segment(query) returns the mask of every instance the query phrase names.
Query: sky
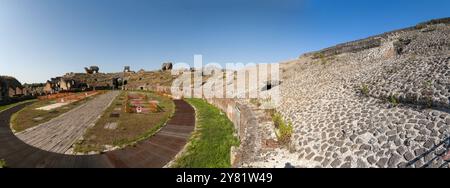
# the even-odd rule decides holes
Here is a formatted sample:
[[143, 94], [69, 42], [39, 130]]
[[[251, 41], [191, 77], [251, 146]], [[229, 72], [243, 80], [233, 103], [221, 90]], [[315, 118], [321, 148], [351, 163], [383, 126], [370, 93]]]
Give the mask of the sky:
[[84, 72], [83, 67], [94, 65], [100, 66], [100, 72], [118, 72], [123, 70], [123, 66], [127, 65], [136, 71], [140, 69], [151, 70], [159, 69], [163, 62], [185, 63], [192, 64], [196, 54], [203, 55], [203, 63], [271, 63], [294, 59], [303, 53], [317, 50], [344, 42], [363, 38], [396, 29], [412, 26], [420, 22], [435, 18], [450, 17], [450, 1], [445, 0], [261, 0], [0, 0], [0, 75], [14, 76], [23, 83], [31, 83], [44, 82], [50, 78], [70, 72]]

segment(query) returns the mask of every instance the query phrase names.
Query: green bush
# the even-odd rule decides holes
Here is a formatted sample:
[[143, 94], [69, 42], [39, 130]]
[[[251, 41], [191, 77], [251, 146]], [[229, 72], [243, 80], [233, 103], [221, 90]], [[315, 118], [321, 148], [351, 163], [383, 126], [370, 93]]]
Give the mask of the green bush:
[[6, 161], [4, 159], [0, 159], [0, 168], [5, 168], [6, 166]]
[[276, 112], [272, 115], [272, 119], [274, 123], [276, 129], [276, 133], [278, 141], [283, 144], [289, 144], [291, 137], [293, 133], [293, 126], [291, 122], [285, 122], [282, 117], [278, 112]]

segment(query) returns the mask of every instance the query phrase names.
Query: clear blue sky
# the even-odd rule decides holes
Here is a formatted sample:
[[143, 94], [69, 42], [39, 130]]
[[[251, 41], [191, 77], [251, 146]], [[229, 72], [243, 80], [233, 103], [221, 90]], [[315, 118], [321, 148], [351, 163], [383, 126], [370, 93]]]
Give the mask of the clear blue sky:
[[413, 25], [430, 19], [450, 16], [450, 0], [341, 0], [192, 0], [13, 0], [0, 0], [0, 75], [13, 75], [22, 82], [43, 82], [52, 77], [69, 72], [82, 72], [84, 66], [98, 65], [103, 72], [114, 72], [121, 71], [124, 65], [130, 65], [133, 70], [145, 69], [150, 70], [159, 68], [161, 63], [167, 61], [193, 63], [193, 54], [202, 54], [205, 62], [227, 63], [232, 62], [265, 62], [269, 63], [292, 59], [305, 52], [316, 50], [339, 43], [362, 38], [376, 34]]

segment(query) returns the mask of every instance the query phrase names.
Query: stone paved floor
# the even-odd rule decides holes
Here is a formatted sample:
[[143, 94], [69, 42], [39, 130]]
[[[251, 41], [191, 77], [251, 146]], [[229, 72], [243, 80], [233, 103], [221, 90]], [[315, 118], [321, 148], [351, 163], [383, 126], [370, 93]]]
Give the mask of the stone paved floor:
[[117, 97], [120, 91], [113, 91], [102, 95], [98, 96], [92, 100], [66, 113], [47, 122], [26, 130], [17, 134], [17, 137], [26, 143], [38, 148], [48, 151], [59, 153], [66, 153], [74, 143], [76, 140], [80, 139], [88, 128], [94, 125], [96, 120], [101, 116], [103, 112], [111, 103], [115, 97]]

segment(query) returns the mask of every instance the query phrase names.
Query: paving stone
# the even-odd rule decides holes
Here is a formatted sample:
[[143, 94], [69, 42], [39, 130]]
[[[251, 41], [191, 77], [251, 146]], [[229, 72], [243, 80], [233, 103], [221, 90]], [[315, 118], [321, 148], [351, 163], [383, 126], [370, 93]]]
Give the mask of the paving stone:
[[328, 167], [326, 166], [330, 165], [331, 160], [329, 158], [325, 158], [322, 163], [321, 163], [323, 167]]
[[309, 154], [304, 158], [308, 160], [309, 160], [314, 157], [315, 153], [313, 152]]
[[355, 140], [357, 137], [357, 135], [353, 135], [355, 134], [352, 135], [349, 137], [351, 141], [355, 141]]
[[425, 153], [427, 151], [423, 148], [418, 149], [414, 150], [416, 156], [419, 156]]
[[314, 161], [321, 162], [324, 158], [321, 156], [316, 156], [314, 159]]
[[433, 147], [434, 143], [432, 140], [430, 140], [426, 141], [423, 145], [425, 147], [429, 149]]
[[406, 151], [406, 147], [405, 146], [401, 146], [397, 148], [396, 151], [399, 155], [403, 155]]
[[391, 131], [387, 131], [386, 134], [388, 136], [396, 135], [397, 133], [397, 131], [395, 130], [389, 130]]
[[419, 160], [414, 163], [415, 168], [421, 168], [424, 164], [422, 160]]
[[384, 158], [380, 158], [376, 164], [379, 168], [384, 168], [388, 160], [388, 158], [382, 157]]
[[349, 162], [344, 163], [341, 167], [342, 168], [351, 168], [351, 163]]
[[364, 160], [358, 159], [357, 160], [357, 168], [367, 168], [367, 166], [366, 162], [362, 161]]
[[406, 139], [403, 144], [406, 146], [410, 146], [411, 145], [411, 141], [408, 139]]
[[347, 156], [345, 159], [345, 161], [350, 162], [348, 161], [352, 161], [352, 157], [351, 156]]
[[414, 140], [418, 142], [422, 142], [426, 140], [425, 136], [417, 136]]
[[335, 146], [339, 147], [343, 147], [341, 146], [345, 143], [342, 141], [336, 141], [335, 144]]
[[389, 159], [388, 163], [388, 167], [391, 168], [396, 168], [399, 162], [400, 162], [401, 156], [397, 154], [394, 153]]
[[337, 168], [341, 163], [342, 162], [338, 159], [335, 159], [330, 165], [332, 166], [330, 167]]
[[310, 147], [307, 147], [305, 150], [306, 153], [308, 154], [312, 151]]
[[362, 144], [364, 145], [361, 145], [359, 149], [362, 150], [370, 150], [371, 148], [371, 146], [367, 144]]
[[397, 139], [394, 139], [394, 143], [396, 146], [400, 146], [402, 143], [400, 139], [399, 138], [395, 138]]
[[414, 159], [416, 157], [409, 151], [408, 151], [403, 155], [405, 159], [405, 160], [410, 161]]
[[415, 119], [411, 119], [407, 122], [409, 123], [413, 123], [411, 124], [417, 123], [417, 120]]
[[380, 151], [376, 153], [377, 158], [378, 157], [380, 157], [384, 156], [384, 151]]
[[427, 121], [422, 119], [418, 121], [418, 124], [425, 125], [427, 124]]
[[400, 168], [407, 168], [407, 165], [409, 165], [405, 162], [400, 162], [397, 167]]
[[321, 148], [322, 151], [325, 151], [328, 146], [328, 144], [326, 143], [322, 145]]
[[406, 124], [405, 127], [405, 129], [410, 129], [414, 126], [411, 124]]
[[376, 161], [374, 156], [369, 156], [367, 159], [367, 160], [370, 164], [374, 164], [378, 161]]

